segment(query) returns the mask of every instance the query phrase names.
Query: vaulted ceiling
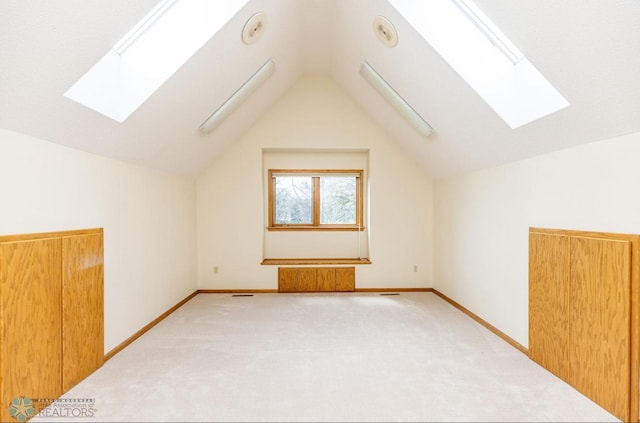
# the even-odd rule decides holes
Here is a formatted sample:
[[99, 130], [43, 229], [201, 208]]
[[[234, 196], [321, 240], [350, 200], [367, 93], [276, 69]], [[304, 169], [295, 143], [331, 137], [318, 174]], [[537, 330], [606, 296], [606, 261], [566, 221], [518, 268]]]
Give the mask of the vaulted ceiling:
[[[185, 175], [198, 175], [303, 75], [323, 75], [331, 78], [435, 178], [442, 178], [640, 130], [640, 0], [475, 0], [477, 4], [569, 102], [569, 107], [512, 130], [431, 47], [386, 0], [252, 0], [158, 90], [122, 124], [63, 97], [64, 93], [156, 4], [158, 0], [3, 0], [0, 4], [0, 127], [101, 155]], [[425, 139], [400, 117], [358, 74], [363, 59], [371, 63], [436, 130], [433, 135]], [[270, 57], [276, 64], [276, 74], [211, 134], [203, 135], [197, 127]], [[254, 44], [243, 45], [240, 35], [246, 20], [258, 11], [266, 11], [268, 22], [264, 35]], [[400, 43], [394, 48], [385, 47], [375, 36], [371, 24], [376, 15], [386, 16], [398, 29]]]

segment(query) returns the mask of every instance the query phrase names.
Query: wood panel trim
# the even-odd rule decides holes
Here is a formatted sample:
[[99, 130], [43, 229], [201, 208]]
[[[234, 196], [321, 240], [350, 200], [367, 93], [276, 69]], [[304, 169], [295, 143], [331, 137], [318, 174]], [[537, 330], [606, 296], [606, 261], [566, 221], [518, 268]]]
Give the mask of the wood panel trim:
[[450, 298], [436, 289], [432, 289], [432, 292], [437, 295], [450, 304], [470, 317], [477, 322], [514, 347], [524, 354], [528, 356], [528, 349], [504, 333], [460, 304]]
[[434, 292], [434, 288], [356, 288], [354, 292], [359, 293], [357, 292], [366, 293], [374, 293], [381, 292], [379, 293], [396, 292]]
[[199, 294], [239, 294], [243, 293], [264, 294], [269, 294], [278, 293], [278, 289], [200, 289], [196, 291]]
[[368, 258], [268, 258], [270, 259], [265, 259], [260, 263], [263, 265], [341, 265], [364, 264], [373, 264]]
[[633, 241], [634, 238], [640, 237], [637, 235], [621, 233], [603, 232], [589, 231], [562, 229], [542, 228], [534, 227], [529, 227], [529, 233], [540, 233], [552, 235], [560, 235], [577, 236], [581, 237], [603, 239], [622, 240]]
[[305, 225], [292, 224], [285, 226], [268, 226], [266, 229], [270, 231], [337, 231], [365, 231], [366, 227], [362, 226], [352, 225], [317, 225], [319, 226]]
[[200, 292], [196, 290], [178, 303], [152, 321], [136, 332], [120, 344], [105, 354], [104, 359], [105, 362], [109, 360], [114, 356], [132, 343], [141, 336], [147, 332], [171, 314], [198, 294]]
[[640, 236], [634, 235], [630, 237], [631, 245], [631, 338], [631, 369], [630, 392], [630, 401], [629, 420], [637, 422], [640, 421], [640, 322]]
[[93, 228], [91, 229], [70, 230], [55, 232], [47, 232], [24, 234], [6, 235], [0, 236], [0, 243], [11, 242], [27, 241], [41, 239], [83, 235], [92, 234], [103, 234], [103, 228]]

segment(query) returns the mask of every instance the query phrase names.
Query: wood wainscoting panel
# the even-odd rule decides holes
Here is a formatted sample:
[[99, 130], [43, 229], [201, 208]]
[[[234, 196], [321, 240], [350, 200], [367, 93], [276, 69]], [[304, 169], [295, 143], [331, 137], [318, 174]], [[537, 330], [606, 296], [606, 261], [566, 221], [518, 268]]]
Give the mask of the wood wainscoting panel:
[[[0, 345], [0, 421], [16, 421], [9, 414], [10, 401], [16, 397], [24, 396], [33, 399], [56, 399], [62, 394], [61, 385], [62, 352], [61, 347], [61, 242], [59, 238], [0, 243], [0, 319], [3, 330]], [[35, 405], [45, 405], [41, 400]]]
[[296, 290], [300, 292], [312, 292], [317, 291], [317, 268], [299, 268], [297, 274], [298, 279], [297, 282]]
[[568, 356], [569, 336], [569, 317], [568, 313], [569, 293], [569, 236], [540, 233], [530, 233], [529, 238], [529, 328], [529, 354], [530, 358], [567, 382], [569, 378]]
[[355, 267], [341, 267], [335, 269], [336, 287], [336, 291], [346, 292], [350, 292], [355, 290]]
[[279, 267], [278, 270], [278, 288], [279, 292], [296, 292], [297, 288], [297, 276], [298, 272], [297, 268], [293, 268]]
[[569, 364], [570, 368], [570, 383], [578, 390], [624, 421], [628, 421], [630, 408], [631, 335], [630, 331], [631, 315], [631, 242], [623, 240], [614, 240], [575, 236], [571, 238], [570, 303], [569, 314], [571, 323]]
[[104, 329], [103, 318], [104, 314], [103, 285], [103, 233], [89, 234], [62, 238], [62, 281], [63, 291], [62, 312], [63, 332], [62, 337], [63, 359], [63, 378], [62, 385], [65, 392], [75, 385], [101, 366], [104, 361]]
[[355, 290], [355, 267], [278, 267], [278, 292], [334, 292], [338, 291], [347, 292], [351, 292]]
[[317, 290], [323, 292], [332, 292], [336, 291], [336, 273], [334, 268], [317, 268]]

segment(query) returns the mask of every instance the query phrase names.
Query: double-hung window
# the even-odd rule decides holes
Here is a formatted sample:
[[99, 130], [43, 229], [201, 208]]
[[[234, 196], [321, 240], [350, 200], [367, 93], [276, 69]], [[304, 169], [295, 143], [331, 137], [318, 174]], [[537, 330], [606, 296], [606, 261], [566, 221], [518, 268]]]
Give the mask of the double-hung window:
[[269, 230], [363, 230], [363, 200], [362, 195], [363, 189], [363, 170], [294, 170], [270, 169], [268, 173], [269, 181]]

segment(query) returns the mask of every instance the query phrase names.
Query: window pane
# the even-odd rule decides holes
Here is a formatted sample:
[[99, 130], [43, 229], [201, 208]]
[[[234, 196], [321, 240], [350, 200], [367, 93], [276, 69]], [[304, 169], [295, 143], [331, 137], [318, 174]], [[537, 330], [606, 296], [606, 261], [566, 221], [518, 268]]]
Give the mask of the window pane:
[[313, 186], [311, 177], [295, 176], [280, 176], [275, 178], [275, 224], [313, 224], [312, 215]]
[[356, 224], [356, 176], [338, 176], [336, 177], [320, 177], [320, 184], [321, 189], [320, 196], [321, 208], [320, 224]]

